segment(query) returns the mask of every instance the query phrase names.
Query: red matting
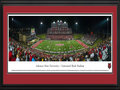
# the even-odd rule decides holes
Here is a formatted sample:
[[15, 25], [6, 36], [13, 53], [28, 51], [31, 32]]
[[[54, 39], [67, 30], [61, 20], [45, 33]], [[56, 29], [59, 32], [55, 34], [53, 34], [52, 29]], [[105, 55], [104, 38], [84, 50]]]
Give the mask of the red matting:
[[[3, 84], [117, 84], [117, 7], [115, 6], [4, 6], [3, 11]], [[113, 73], [111, 74], [8, 74], [7, 71], [7, 14], [9, 13], [112, 13], [113, 15]]]

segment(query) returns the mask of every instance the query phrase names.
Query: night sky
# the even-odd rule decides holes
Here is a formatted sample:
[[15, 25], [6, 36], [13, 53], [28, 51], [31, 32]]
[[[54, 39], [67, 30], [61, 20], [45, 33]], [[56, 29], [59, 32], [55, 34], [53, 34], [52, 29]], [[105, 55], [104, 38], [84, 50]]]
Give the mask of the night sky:
[[[51, 24], [53, 21], [62, 20], [64, 22], [65, 20], [68, 24], [69, 28], [72, 28], [73, 33], [88, 33], [90, 32], [99, 33], [103, 32], [101, 33], [107, 33], [107, 29], [108, 29], [108, 33], [111, 33], [111, 17], [109, 16], [9, 16], [9, 27], [12, 28], [30, 28], [34, 27], [36, 31], [37, 34], [40, 34], [42, 31], [42, 33], [46, 33], [48, 28], [50, 28]], [[43, 23], [41, 26], [40, 22], [44, 22]], [[74, 24], [77, 22], [78, 22], [78, 25]], [[109, 18], [109, 21], [107, 21], [107, 18]], [[11, 19], [13, 18], [14, 20]]]

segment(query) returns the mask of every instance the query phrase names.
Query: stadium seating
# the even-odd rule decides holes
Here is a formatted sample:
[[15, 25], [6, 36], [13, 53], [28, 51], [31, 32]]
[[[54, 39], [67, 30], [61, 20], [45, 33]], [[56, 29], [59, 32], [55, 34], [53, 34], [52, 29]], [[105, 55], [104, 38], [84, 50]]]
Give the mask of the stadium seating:
[[[51, 28], [48, 29], [47, 34], [47, 39], [54, 40], [72, 40], [73, 36], [72, 35], [72, 29], [70, 28], [67, 27], [69, 26], [64, 26], [64, 23], [61, 21], [60, 25], [59, 22], [54, 22], [54, 26], [53, 24], [51, 24]], [[67, 24], [67, 23], [66, 22], [66, 24]], [[59, 24], [59, 25], [58, 26], [58, 24]]]
[[96, 40], [97, 40], [97, 36], [95, 35], [85, 34], [82, 38], [83, 41], [90, 45], [93, 45]]

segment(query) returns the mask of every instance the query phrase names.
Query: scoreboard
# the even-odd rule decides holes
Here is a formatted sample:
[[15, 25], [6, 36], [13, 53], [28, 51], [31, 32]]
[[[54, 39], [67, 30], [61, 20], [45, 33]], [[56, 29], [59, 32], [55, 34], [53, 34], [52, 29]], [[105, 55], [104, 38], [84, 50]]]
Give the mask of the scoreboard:
[[36, 33], [35, 32], [35, 28], [31, 28], [31, 35], [35, 35]]

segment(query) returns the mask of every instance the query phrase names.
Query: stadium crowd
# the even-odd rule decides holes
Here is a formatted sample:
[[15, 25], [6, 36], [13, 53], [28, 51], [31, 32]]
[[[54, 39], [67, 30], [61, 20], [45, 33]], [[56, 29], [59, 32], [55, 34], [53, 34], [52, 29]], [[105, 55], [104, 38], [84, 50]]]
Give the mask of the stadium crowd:
[[72, 55], [71, 54], [61, 55], [55, 55], [45, 54], [45, 53], [40, 51], [33, 48], [27, 47], [28, 46], [24, 46], [19, 42], [18, 42], [11, 38], [9, 38], [9, 61], [111, 61], [111, 39], [107, 39], [101, 43], [96, 47], [95, 48], [91, 48], [83, 49], [85, 50], [78, 52], [80, 53], [76, 53]]
[[83, 41], [90, 45], [93, 45], [96, 40], [97, 40], [97, 36], [94, 34], [95, 35], [85, 34], [82, 38]]

